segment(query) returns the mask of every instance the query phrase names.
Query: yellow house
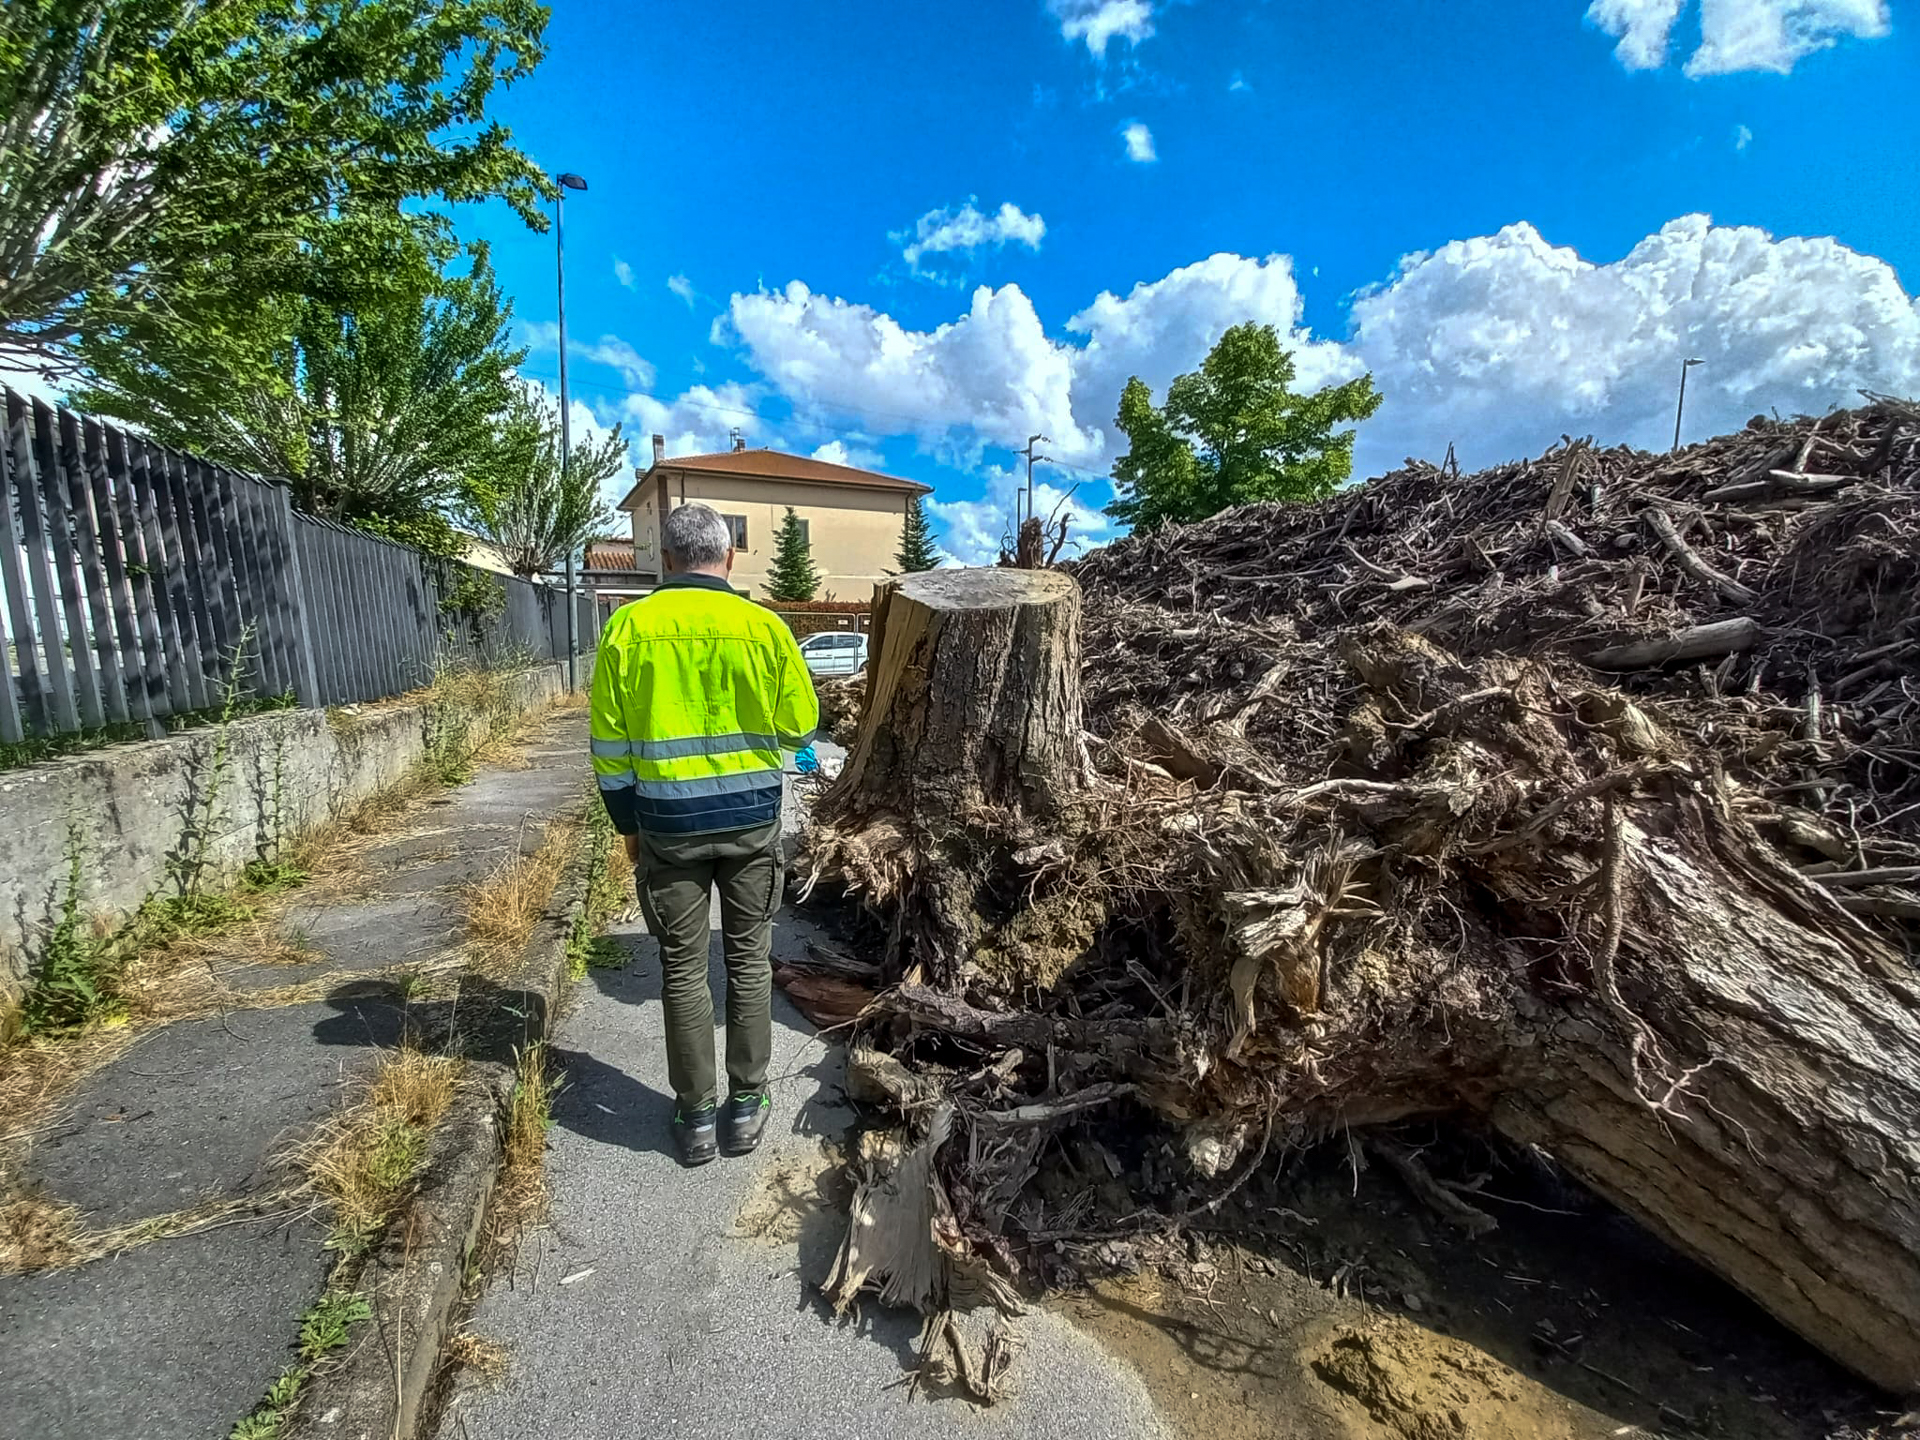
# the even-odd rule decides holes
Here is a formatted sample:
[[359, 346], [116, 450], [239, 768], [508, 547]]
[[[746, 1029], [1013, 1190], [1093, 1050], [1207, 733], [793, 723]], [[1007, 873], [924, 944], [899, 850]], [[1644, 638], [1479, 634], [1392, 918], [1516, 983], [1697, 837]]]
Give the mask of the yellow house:
[[736, 563], [732, 578], [735, 587], [764, 600], [779, 526], [789, 505], [807, 528], [812, 557], [821, 579], [815, 598], [865, 602], [893, 566], [908, 500], [932, 491], [918, 482], [765, 448], [747, 449], [742, 442], [727, 452], [667, 457], [662, 436], [653, 436], [654, 460], [619, 506], [631, 516], [635, 570], [658, 573], [658, 512], [663, 502], [668, 510], [692, 500], [707, 504], [724, 516], [735, 534]]

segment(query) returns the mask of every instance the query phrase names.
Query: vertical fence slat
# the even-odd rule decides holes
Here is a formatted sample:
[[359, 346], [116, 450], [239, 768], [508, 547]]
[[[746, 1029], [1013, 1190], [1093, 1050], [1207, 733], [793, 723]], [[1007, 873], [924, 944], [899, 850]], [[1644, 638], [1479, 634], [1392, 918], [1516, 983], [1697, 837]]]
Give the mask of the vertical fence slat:
[[268, 628], [267, 605], [262, 601], [266, 580], [257, 542], [262, 520], [250, 503], [250, 482], [236, 482], [223, 468], [208, 476], [209, 488], [230, 522], [224, 538], [225, 561], [242, 624], [251, 628], [249, 645], [254, 694], [265, 697], [281, 693], [285, 686], [278, 683], [278, 669]]
[[[180, 456], [182, 485], [192, 526], [195, 579], [200, 591], [200, 603], [208, 622], [208, 644], [214, 647], [221, 661], [219, 672], [224, 680], [235, 663], [247, 611], [237, 595], [226, 522], [212, 467], [191, 454]], [[244, 687], [245, 657], [238, 657], [244, 674], [232, 678]]]
[[[91, 647], [75, 531], [78, 519], [70, 511], [71, 495], [60, 442], [59, 419], [53, 408], [38, 400], [33, 401], [35, 453], [43, 505], [44, 539], [60, 601], [66, 637], [65, 658], [71, 672], [81, 726], [96, 727], [104, 725], [106, 717]], [[47, 636], [48, 644], [56, 643], [52, 635]]]
[[430, 592], [425, 558], [415, 551], [409, 555], [406, 563], [407, 617], [412, 637], [412, 652], [414, 660], [413, 684], [425, 683], [433, 671], [436, 639], [431, 623], [428, 597]]
[[156, 718], [166, 715], [171, 708], [169, 657], [161, 623], [162, 607], [153, 582], [157, 560], [150, 555], [148, 515], [152, 504], [144, 476], [144, 458], [137, 441], [131, 443], [119, 430], [106, 431], [109, 469], [116, 477], [116, 501], [123, 551], [127, 558], [128, 587], [139, 632], [143, 678], [149, 716]]
[[299, 695], [291, 643], [290, 612], [286, 597], [289, 580], [280, 525], [279, 498], [274, 488], [253, 478], [222, 471], [222, 485], [243, 497], [242, 508], [253, 517], [251, 526], [257, 567], [255, 615], [271, 693], [277, 696]]
[[330, 672], [324, 648], [325, 613], [323, 599], [324, 583], [317, 552], [316, 523], [304, 516], [292, 517], [289, 529], [290, 541], [299, 570], [299, 595], [306, 630], [307, 664], [313, 678], [313, 705], [324, 707], [334, 703]]
[[[15, 496], [31, 483], [30, 462], [23, 445], [12, 444], [12, 426], [9, 422], [6, 436], [0, 438], [0, 591], [4, 591], [9, 645], [0, 651], [0, 738], [12, 744], [25, 738], [28, 720], [37, 720], [40, 701], [37, 669], [33, 662], [33, 630], [27, 602], [27, 590], [21, 564], [21, 540]], [[6, 395], [11, 423], [11, 406], [15, 398], [10, 390]], [[16, 664], [19, 676], [18, 691], [15, 682]]]
[[332, 623], [329, 602], [329, 576], [323, 549], [326, 530], [319, 522], [304, 518], [299, 522], [298, 535], [301, 552], [302, 575], [317, 683], [325, 705], [341, 704], [330, 642]]
[[93, 419], [82, 420], [83, 461], [91, 499], [91, 508], [106, 578], [113, 630], [118, 646], [119, 687], [129, 720], [148, 721], [151, 714], [141, 648], [138, 617], [133, 605], [127, 570], [126, 524], [117, 492], [124, 492], [124, 465], [113, 466], [102, 426]]
[[343, 530], [330, 522], [321, 532], [322, 560], [327, 576], [326, 594], [328, 643], [336, 673], [339, 703], [355, 703], [361, 699], [350, 647], [347, 643], [347, 615], [344, 599]]
[[279, 595], [286, 624], [289, 665], [295, 697], [302, 706], [313, 708], [324, 704], [318, 679], [308, 621], [309, 607], [305, 557], [302, 552], [301, 530], [306, 528], [303, 519], [296, 527], [287, 486], [274, 485], [270, 501], [273, 513]]
[[220, 705], [231, 662], [230, 653], [214, 629], [206, 596], [207, 557], [202, 554], [195, 525], [184, 456], [170, 449], [163, 452], [164, 480], [162, 491], [171, 501], [173, 530], [169, 535], [169, 559], [176, 559], [181, 582], [183, 641], [191, 634], [190, 658], [197, 651], [197, 675], [204, 694], [199, 703], [208, 709]]
[[98, 699], [105, 720], [124, 724], [131, 718], [122, 682], [106, 571], [102, 559], [102, 528], [96, 512], [81, 447], [78, 418], [63, 407], [57, 414], [59, 464], [65, 482], [69, 534], [72, 545], [70, 565], [82, 589], [91, 639], [91, 670], [97, 675]]
[[375, 567], [377, 610], [372, 617], [377, 635], [381, 688], [389, 695], [400, 693], [404, 688], [400, 683], [402, 660], [395, 601], [398, 588], [396, 566], [401, 547], [391, 544], [382, 544], [378, 548]]
[[[34, 482], [16, 490], [26, 563], [34, 595], [39, 661], [47, 682], [46, 730], [53, 733], [77, 730], [81, 724], [66, 656], [59, 615], [59, 607], [43, 517], [43, 500], [47, 481], [46, 458], [38, 441], [40, 404], [34, 404], [29, 412], [24, 406], [18, 429], [31, 447], [24, 477]], [[10, 413], [16, 397], [9, 396]]]
[[176, 592], [177, 553], [168, 547], [172, 508], [166, 485], [162, 451], [140, 439], [128, 437], [151, 596], [160, 627], [170, 710], [176, 715], [205, 705], [204, 680], [200, 677], [197, 652], [189, 665], [190, 629], [182, 633], [184, 582]]
[[5, 666], [10, 701], [14, 698], [13, 672], [18, 671], [18, 691], [11, 721], [2, 721], [18, 732], [6, 735], [9, 740], [22, 740], [30, 728], [44, 731], [50, 728], [46, 692], [36, 654], [35, 630], [29, 599], [30, 593], [23, 565], [23, 538], [19, 508], [30, 500], [33, 485], [31, 457], [24, 415], [17, 396], [10, 390], [6, 391], [5, 482], [0, 488], [0, 586], [4, 589], [12, 653]]

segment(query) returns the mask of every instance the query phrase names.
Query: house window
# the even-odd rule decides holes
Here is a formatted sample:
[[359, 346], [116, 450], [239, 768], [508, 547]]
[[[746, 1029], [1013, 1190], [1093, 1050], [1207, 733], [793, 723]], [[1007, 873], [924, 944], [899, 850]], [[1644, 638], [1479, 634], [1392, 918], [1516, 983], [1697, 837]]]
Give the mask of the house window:
[[810, 520], [803, 518], [798, 518], [798, 525], [801, 538], [804, 543], [810, 546], [811, 542], [810, 529]]
[[748, 548], [747, 520], [746, 516], [726, 514], [721, 517], [726, 523], [730, 533], [731, 543], [736, 550], [745, 552]]

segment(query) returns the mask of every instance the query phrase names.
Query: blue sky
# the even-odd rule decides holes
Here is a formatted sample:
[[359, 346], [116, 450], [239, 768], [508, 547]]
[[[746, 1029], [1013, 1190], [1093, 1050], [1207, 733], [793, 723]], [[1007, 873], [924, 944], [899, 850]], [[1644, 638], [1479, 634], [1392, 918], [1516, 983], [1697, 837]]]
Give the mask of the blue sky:
[[[737, 424], [753, 442], [867, 464], [930, 482], [951, 551], [985, 559], [1010, 507], [1015, 446], [1044, 431], [1089, 540], [1102, 538], [1117, 391], [1130, 373], [1159, 386], [1196, 364], [1226, 324], [1257, 318], [1289, 331], [1304, 379], [1319, 384], [1370, 369], [1388, 402], [1360, 431], [1358, 474], [1456, 446], [1470, 465], [1537, 451], [1566, 431], [1655, 446], [1670, 437], [1673, 373], [1686, 353], [1706, 358], [1689, 386], [1689, 429], [1697, 438], [1766, 409], [1819, 411], [1870, 389], [1920, 390], [1920, 49], [1905, 0], [1421, 0], [1337, 5], [1211, 0], [990, 0], [962, 5], [555, 2], [546, 63], [494, 107], [540, 164], [588, 177], [566, 213], [571, 381], [581, 423], [624, 423], [638, 459], [657, 430], [675, 451], [722, 448]], [[463, 234], [488, 240], [533, 350], [524, 371], [551, 386], [557, 378], [552, 242], [493, 206], [461, 215]]]

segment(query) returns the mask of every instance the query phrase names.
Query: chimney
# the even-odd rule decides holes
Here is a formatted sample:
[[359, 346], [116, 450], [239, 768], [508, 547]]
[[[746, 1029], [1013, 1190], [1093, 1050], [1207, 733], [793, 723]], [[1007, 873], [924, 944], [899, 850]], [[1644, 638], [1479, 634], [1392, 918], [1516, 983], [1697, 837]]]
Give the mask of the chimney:
[[736, 426], [730, 429], [731, 448], [735, 453], [742, 452], [747, 448], [744, 434], [741, 428]]
[[665, 447], [663, 435], [656, 433], [652, 435], [653, 462], [656, 466], [665, 460]]

